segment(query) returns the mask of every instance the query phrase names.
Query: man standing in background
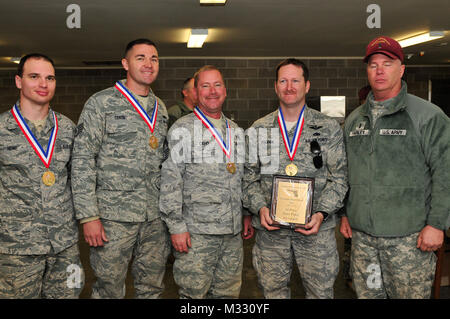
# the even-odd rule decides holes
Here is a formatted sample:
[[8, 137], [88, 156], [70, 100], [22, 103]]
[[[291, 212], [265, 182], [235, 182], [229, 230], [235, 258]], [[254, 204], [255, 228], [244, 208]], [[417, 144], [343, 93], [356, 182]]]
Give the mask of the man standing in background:
[[185, 80], [183, 84], [183, 89], [181, 90], [181, 94], [184, 101], [177, 101], [177, 103], [168, 108], [169, 122], [169, 129], [175, 121], [180, 118], [186, 115], [191, 113], [198, 102], [196, 89], [194, 86], [194, 78], [190, 77]]

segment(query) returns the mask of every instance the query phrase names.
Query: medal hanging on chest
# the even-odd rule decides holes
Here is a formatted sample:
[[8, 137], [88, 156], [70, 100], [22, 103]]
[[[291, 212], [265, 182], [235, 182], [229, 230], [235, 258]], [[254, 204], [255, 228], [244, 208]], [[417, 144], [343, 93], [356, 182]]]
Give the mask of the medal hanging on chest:
[[[225, 142], [219, 133], [214, 126], [206, 117], [201, 110], [197, 107], [195, 107], [193, 112], [197, 117], [210, 132], [213, 136], [227, 157], [230, 158], [231, 152], [231, 132], [229, 124], [226, 119], [226, 126], [228, 145]], [[226, 168], [229, 173], [234, 174], [236, 171], [236, 167], [235, 163], [229, 162], [226, 164]]]
[[302, 109], [298, 118], [292, 141], [289, 140], [288, 132], [282, 112], [281, 107], [279, 108], [278, 115], [278, 122], [279, 126], [282, 136], [286, 151], [291, 162], [285, 167], [285, 171], [288, 176], [295, 176], [298, 172], [298, 168], [293, 162], [298, 146], [299, 142], [301, 136], [304, 123], [304, 118], [305, 104]]
[[51, 113], [53, 117], [54, 121], [54, 126], [51, 133], [48, 143], [46, 152], [42, 147], [26, 123], [26, 122], [22, 116], [16, 104], [11, 111], [19, 127], [30, 144], [43, 163], [47, 169], [42, 175], [42, 179], [43, 183], [47, 186], [51, 186], [55, 183], [56, 179], [55, 175], [49, 168], [52, 158], [56, 142], [56, 139], [58, 131], [58, 123], [56, 115], [53, 111]]
[[115, 85], [115, 88], [119, 90], [120, 93], [125, 97], [138, 113], [147, 125], [151, 132], [151, 136], [149, 139], [149, 146], [153, 149], [157, 149], [159, 145], [159, 142], [157, 138], [153, 133], [156, 125], [156, 121], [158, 112], [158, 103], [155, 97], [155, 102], [153, 110], [151, 117], [150, 117], [145, 110], [135, 98], [127, 89], [122, 83], [118, 81]]

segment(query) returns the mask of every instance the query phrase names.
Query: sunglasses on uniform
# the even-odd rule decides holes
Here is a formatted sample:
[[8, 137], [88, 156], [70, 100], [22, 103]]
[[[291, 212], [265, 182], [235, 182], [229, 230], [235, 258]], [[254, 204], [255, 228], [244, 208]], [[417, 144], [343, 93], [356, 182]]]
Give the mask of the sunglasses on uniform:
[[319, 143], [315, 140], [310, 143], [310, 149], [313, 154], [314, 154], [313, 161], [314, 165], [316, 169], [320, 169], [323, 165], [323, 162], [321, 153], [321, 149]]

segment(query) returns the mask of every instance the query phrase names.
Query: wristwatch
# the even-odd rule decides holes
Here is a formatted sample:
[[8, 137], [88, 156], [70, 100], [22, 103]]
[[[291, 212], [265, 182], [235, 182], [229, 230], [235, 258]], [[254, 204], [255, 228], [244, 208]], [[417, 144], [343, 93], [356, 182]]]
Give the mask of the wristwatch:
[[325, 222], [328, 218], [329, 214], [325, 212], [319, 211], [315, 213], [319, 213], [322, 214], [323, 218], [322, 222]]

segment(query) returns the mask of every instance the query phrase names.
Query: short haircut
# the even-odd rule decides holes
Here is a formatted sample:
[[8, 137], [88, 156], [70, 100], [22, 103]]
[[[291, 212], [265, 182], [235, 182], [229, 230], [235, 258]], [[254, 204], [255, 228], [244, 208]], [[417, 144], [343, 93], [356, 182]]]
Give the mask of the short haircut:
[[306, 83], [309, 79], [309, 71], [307, 67], [304, 62], [300, 61], [299, 59], [293, 58], [288, 58], [279, 63], [276, 69], [276, 81], [278, 81], [278, 77], [279, 69], [284, 66], [289, 65], [294, 65], [299, 67], [302, 68], [303, 72], [303, 76]]
[[199, 74], [203, 72], [208, 71], [215, 70], [219, 72], [221, 76], [223, 81], [224, 81], [223, 75], [221, 71], [216, 67], [212, 65], [206, 65], [202, 67], [197, 71], [195, 72], [194, 77], [194, 87], [197, 87]]
[[52, 59], [45, 55], [40, 53], [32, 53], [24, 56], [21, 59], [18, 66], [17, 73], [18, 76], [21, 77], [23, 76], [23, 70], [25, 62], [29, 59], [42, 59], [50, 63], [54, 69], [54, 63]]
[[126, 57], [128, 52], [136, 45], [142, 44], [146, 44], [154, 47], [157, 48], [155, 43], [152, 41], [148, 39], [144, 38], [140, 38], [132, 41], [128, 43], [125, 49], [124, 53], [124, 57]]
[[189, 83], [192, 78], [193, 80], [193, 77], [188, 77], [188, 78], [184, 80], [183, 85], [181, 92], [181, 96], [184, 100], [184, 97], [183, 90], [187, 89]]

